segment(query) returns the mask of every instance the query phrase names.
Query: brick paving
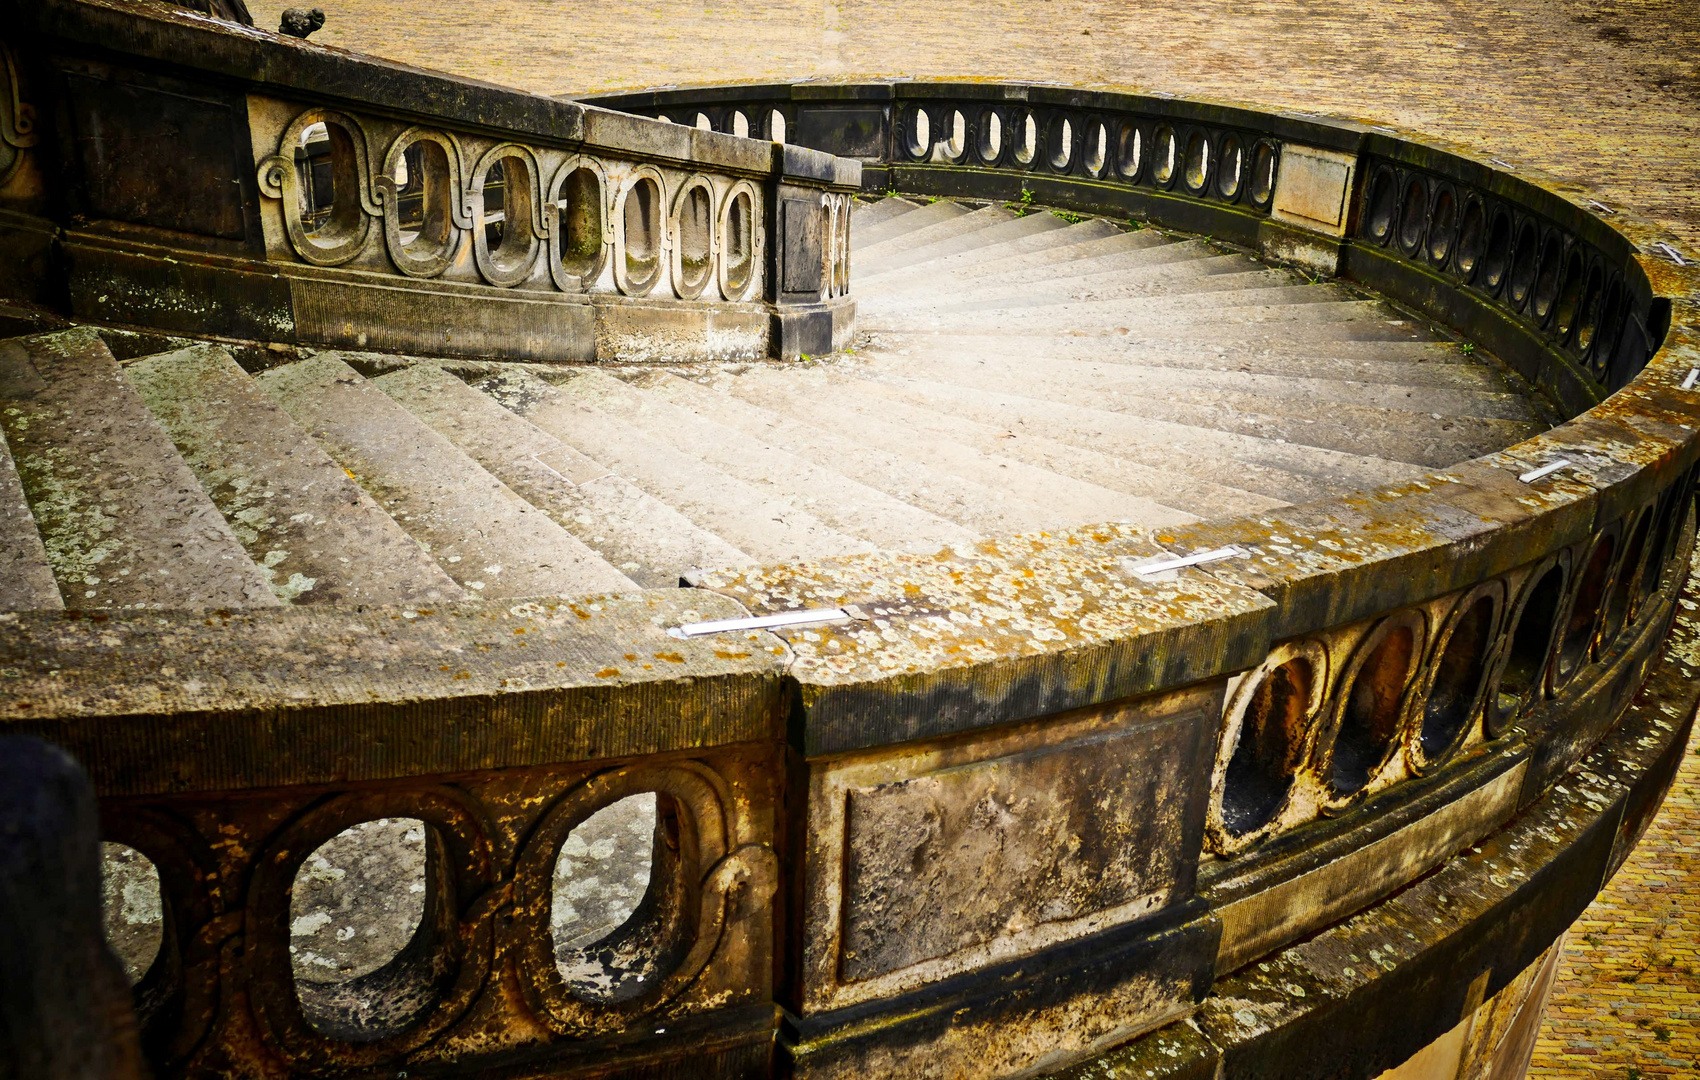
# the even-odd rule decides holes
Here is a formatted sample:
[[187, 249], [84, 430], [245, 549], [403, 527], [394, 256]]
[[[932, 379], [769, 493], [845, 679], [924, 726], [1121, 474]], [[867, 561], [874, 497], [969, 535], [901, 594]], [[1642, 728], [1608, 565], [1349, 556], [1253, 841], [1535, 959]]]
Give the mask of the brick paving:
[[[1685, 0], [1602, 3], [1577, 0], [1396, 0], [1332, 5], [1293, 0], [1204, 5], [1166, 0], [979, 0], [971, 4], [924, 5], [885, 0], [641, 0], [315, 0], [330, 18], [314, 40], [545, 93], [561, 94], [677, 83], [854, 76], [969, 77], [1165, 90], [1184, 95], [1231, 98], [1406, 127], [1584, 183], [1657, 219], [1700, 248], [1700, 4]], [[1543, 1079], [1700, 1077], [1700, 868], [1695, 859], [1700, 812], [1700, 746], [1697, 741], [1664, 809], [1642, 844], [1572, 933], [1531, 1075]], [[250, 3], [258, 21], [272, 27], [289, 0]]]
[[1700, 858], [1700, 733], [1698, 729], [1667, 801], [1639, 847], [1571, 931], [1529, 1075], [1540, 1080], [1595, 1078], [1618, 1080], [1659, 1077], [1700, 1077]]

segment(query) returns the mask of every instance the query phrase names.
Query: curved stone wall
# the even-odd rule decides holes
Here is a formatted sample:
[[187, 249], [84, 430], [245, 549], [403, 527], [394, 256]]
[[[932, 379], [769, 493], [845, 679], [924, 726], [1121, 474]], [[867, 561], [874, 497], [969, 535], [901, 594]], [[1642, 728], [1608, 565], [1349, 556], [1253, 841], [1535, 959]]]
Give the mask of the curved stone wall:
[[[1107, 526], [875, 557], [705, 575], [690, 590], [468, 604], [440, 609], [10, 612], [0, 624], [10, 723], [75, 751], [103, 796], [109, 837], [157, 868], [165, 930], [135, 989], [143, 1036], [155, 1067], [167, 1074], [1010, 1075], [1128, 1068], [1137, 1074], [1369, 1075], [1398, 1064], [1518, 986], [1634, 843], [1669, 782], [1698, 691], [1663, 650], [1679, 634], [1695, 520], [1694, 330], [1682, 320], [1697, 279], [1630, 216], [1397, 134], [1237, 107], [980, 83], [675, 91], [616, 103], [761, 132], [777, 111], [791, 136], [862, 157], [862, 183], [920, 193], [1021, 200], [1205, 232], [1371, 286], [1497, 354], [1575, 415], [1535, 440], [1391, 489], [1150, 534]], [[433, 92], [487, 93], [434, 78], [312, 52], [327, 99], [303, 112], [253, 104], [253, 198], [231, 219], [243, 243], [269, 246], [229, 255], [210, 242], [180, 293], [205, 310], [257, 265], [294, 282], [384, 273], [402, 288], [404, 184], [372, 148], [406, 155], [398, 114]], [[780, 203], [806, 187], [810, 304], [854, 293], [840, 239], [850, 168], [824, 157], [488, 91], [489, 112], [419, 168], [462, 175], [433, 218], [440, 237], [465, 232], [468, 311], [560, 285], [502, 253], [569, 248], [580, 145], [542, 132], [532, 111], [591, 119], [663, 145], [826, 168], [807, 184], [786, 165], [759, 188], [782, 250]], [[417, 927], [403, 949], [332, 993], [293, 974], [290, 894], [327, 844], [350, 828], [394, 821], [424, 848]], [[641, 901], [595, 953], [554, 938], [551, 877], [590, 819], [636, 795], [654, 799], [651, 875]], [[65, 252], [72, 315], [99, 318], [92, 265], [171, 275], [157, 232], [69, 221], [47, 249]], [[653, 271], [708, 291], [699, 230], [681, 227], [704, 186], [710, 221], [734, 188], [683, 178], [687, 157], [622, 147], [655, 186], [653, 218], [700, 239]], [[332, 169], [361, 194], [311, 223], [280, 212], [294, 141], [324, 122]], [[103, 23], [138, 13], [120, 2], [50, 4], [35, 31], [76, 53]], [[818, 623], [682, 634], [684, 623], [825, 608]], [[133, 64], [150, 72], [176, 29], [132, 32]], [[212, 73], [251, 45], [227, 30], [203, 63]], [[500, 161], [504, 228], [492, 247], [489, 166]], [[6, 242], [19, 250], [39, 235], [20, 209]], [[783, 308], [787, 271], [762, 269]], [[394, 332], [395, 320], [361, 314], [367, 332]]]

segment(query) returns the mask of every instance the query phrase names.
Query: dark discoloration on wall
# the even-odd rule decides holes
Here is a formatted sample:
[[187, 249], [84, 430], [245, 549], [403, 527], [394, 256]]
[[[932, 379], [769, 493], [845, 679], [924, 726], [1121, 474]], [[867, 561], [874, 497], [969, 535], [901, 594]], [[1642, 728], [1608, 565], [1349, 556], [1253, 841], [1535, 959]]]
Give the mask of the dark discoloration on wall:
[[1193, 823], [1186, 821], [1199, 727], [1212, 724], [1214, 716], [1201, 710], [1154, 720], [1057, 746], [965, 765], [848, 793], [843, 977], [850, 982], [953, 952], [1012, 931], [1123, 907], [1129, 919], [1160, 908], [1190, 889], [1190, 865], [1181, 842]]

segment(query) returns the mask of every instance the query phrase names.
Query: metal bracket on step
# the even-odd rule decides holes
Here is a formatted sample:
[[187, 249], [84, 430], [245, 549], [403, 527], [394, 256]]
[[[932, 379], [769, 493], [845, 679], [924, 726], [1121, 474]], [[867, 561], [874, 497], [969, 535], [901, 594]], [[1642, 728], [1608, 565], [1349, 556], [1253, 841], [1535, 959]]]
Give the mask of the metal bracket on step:
[[1230, 545], [1185, 556], [1178, 557], [1127, 567], [1131, 572], [1140, 576], [1149, 576], [1190, 566], [1200, 565], [1232, 558], [1249, 558], [1250, 552], [1236, 545]]
[[841, 607], [832, 607], [794, 611], [771, 615], [707, 621], [684, 624], [668, 630], [669, 635], [678, 638], [688, 638], [719, 633], [749, 630], [768, 630], [784, 627], [854, 621], [855, 617]]
[[1569, 459], [1560, 459], [1544, 466], [1520, 474], [1518, 479], [1525, 484], [1532, 484], [1573, 464]]

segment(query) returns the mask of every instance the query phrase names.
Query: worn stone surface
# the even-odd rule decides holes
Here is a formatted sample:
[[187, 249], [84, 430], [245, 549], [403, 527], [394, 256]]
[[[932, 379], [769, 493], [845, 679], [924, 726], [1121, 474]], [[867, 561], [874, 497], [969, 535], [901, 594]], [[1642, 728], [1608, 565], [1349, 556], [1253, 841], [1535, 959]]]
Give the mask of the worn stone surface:
[[63, 603], [43, 544], [9, 449], [0, 432], [0, 610], [24, 610], [61, 607]]
[[269, 371], [257, 378], [263, 388], [345, 468], [435, 559], [449, 576], [470, 591], [496, 597], [614, 591], [635, 587], [630, 580], [487, 472], [334, 356], [326, 355]]
[[762, 613], [852, 604], [862, 614], [850, 622], [779, 630], [796, 655], [790, 672], [802, 685], [806, 752], [817, 754], [985, 726], [1202, 679], [1256, 663], [1268, 649], [1263, 627], [1272, 610], [1267, 598], [1188, 569], [1145, 579], [1130, 569], [1165, 554], [1144, 531], [1120, 524], [1066, 532], [1029, 534], [942, 551], [931, 557], [881, 555], [704, 575], [700, 583]]
[[73, 330], [0, 343], [0, 417], [63, 598], [76, 608], [179, 608], [278, 605], [271, 588], [100, 339], [90, 330]]
[[[4, 723], [12, 729], [42, 730], [87, 762], [102, 794], [351, 781], [659, 751], [664, 747], [774, 738], [785, 644], [758, 631], [680, 640], [665, 632], [681, 623], [741, 616], [744, 609], [724, 598], [697, 591], [665, 590], [619, 596], [336, 611], [301, 607], [266, 613], [92, 613], [75, 621], [56, 613], [0, 614], [0, 668], [8, 673]], [[187, 743], [201, 748], [187, 759], [176, 748]], [[268, 716], [264, 725], [233, 720]]]
[[854, 981], [889, 972], [1010, 934], [1118, 909], [1118, 920], [1136, 919], [1172, 901], [1190, 878], [1182, 842], [1192, 829], [1193, 785], [1189, 782], [1200, 726], [1209, 727], [1214, 715], [1200, 712], [1166, 717], [1075, 741], [850, 789], [846, 792], [843, 978]]
[[123, 371], [159, 420], [281, 600], [288, 603], [442, 603], [459, 599], [464, 593], [435, 563], [221, 348], [201, 346], [133, 361]]
[[418, 364], [378, 377], [373, 383], [460, 448], [490, 473], [581, 540], [634, 581], [651, 588], [674, 587], [682, 569], [700, 566], [740, 565], [753, 561], [748, 555], [691, 522], [678, 511], [596, 461], [499, 405], [494, 396], [477, 391], [435, 365]]

